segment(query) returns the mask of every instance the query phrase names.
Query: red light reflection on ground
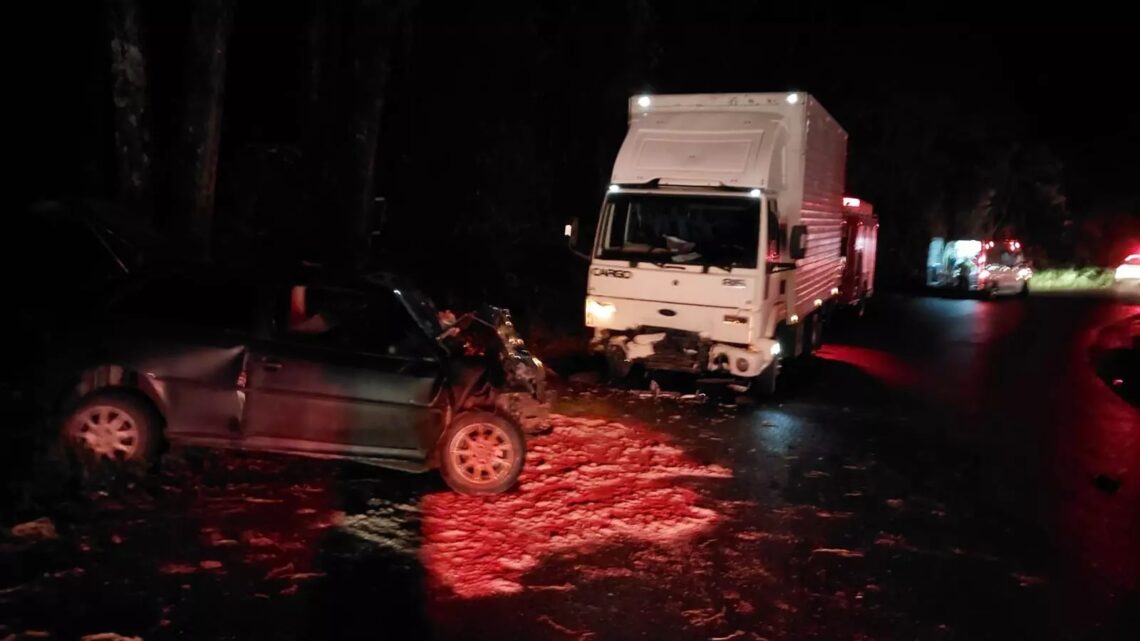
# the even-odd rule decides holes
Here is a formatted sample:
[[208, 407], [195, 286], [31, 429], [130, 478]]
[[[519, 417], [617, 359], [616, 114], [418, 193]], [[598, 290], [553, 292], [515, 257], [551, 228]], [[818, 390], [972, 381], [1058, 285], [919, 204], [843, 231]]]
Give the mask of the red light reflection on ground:
[[850, 364], [889, 386], [899, 388], [911, 388], [918, 384], [918, 375], [909, 365], [892, 355], [878, 350], [856, 346], [827, 344], [816, 353], [820, 358]]
[[686, 477], [728, 479], [732, 472], [718, 465], [703, 465], [689, 460], [681, 449], [666, 442], [663, 436], [640, 426], [602, 420], [554, 416], [552, 433], [529, 440], [527, 464], [516, 492], [483, 500], [442, 491], [425, 497], [422, 503], [422, 562], [436, 582], [467, 598], [522, 591], [522, 577], [546, 557], [568, 551], [585, 552], [605, 544], [631, 540], [668, 545], [684, 542], [712, 527], [719, 517], [718, 511], [699, 505], [703, 499], [697, 491], [678, 482]]

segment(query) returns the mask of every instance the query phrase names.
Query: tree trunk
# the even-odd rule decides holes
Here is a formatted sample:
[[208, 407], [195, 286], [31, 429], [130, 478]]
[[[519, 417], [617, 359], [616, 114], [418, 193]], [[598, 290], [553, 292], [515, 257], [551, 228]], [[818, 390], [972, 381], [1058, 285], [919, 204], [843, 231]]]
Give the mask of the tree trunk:
[[344, 95], [345, 125], [341, 135], [341, 170], [332, 182], [336, 190], [336, 202], [340, 203], [336, 225], [337, 260], [358, 267], [366, 260], [369, 248], [374, 191], [374, 175], [383, 98], [389, 69], [388, 64], [394, 12], [384, 0], [356, 0], [352, 8], [345, 60], [347, 85]]
[[149, 102], [145, 56], [142, 49], [139, 28], [139, 0], [106, 0], [108, 32], [110, 37], [112, 93], [114, 109], [114, 137], [116, 164], [117, 197], [121, 205], [139, 216], [149, 216], [153, 208], [153, 192]]
[[172, 188], [176, 230], [180, 241], [189, 258], [204, 261], [209, 259], [215, 195], [216, 174], [220, 141], [227, 44], [232, 24], [232, 8], [230, 0], [200, 0], [193, 5], [190, 28], [190, 38], [186, 61], [186, 86], [185, 109], [180, 131], [180, 153]]
[[305, 59], [300, 80], [303, 96], [298, 114], [301, 125], [300, 140], [305, 180], [303, 188], [303, 203], [296, 220], [281, 221], [277, 229], [289, 239], [291, 248], [300, 250], [303, 255], [310, 254], [333, 239], [333, 234], [327, 229], [328, 221], [319, 219], [319, 213], [329, 211], [327, 203], [336, 201], [330, 198], [330, 177], [333, 173], [330, 161], [334, 156], [335, 142], [328, 134], [338, 126], [336, 108], [338, 101], [336, 81], [341, 49], [343, 45], [340, 29], [333, 28], [343, 19], [342, 6], [338, 3], [329, 3], [323, 0], [309, 0], [307, 29], [305, 35]]

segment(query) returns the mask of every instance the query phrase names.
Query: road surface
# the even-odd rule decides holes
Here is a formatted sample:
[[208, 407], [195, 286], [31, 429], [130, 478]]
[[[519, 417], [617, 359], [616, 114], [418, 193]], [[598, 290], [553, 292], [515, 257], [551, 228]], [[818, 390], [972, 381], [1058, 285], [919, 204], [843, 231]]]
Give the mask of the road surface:
[[151, 639], [263, 638], [618, 639], [1133, 639], [1140, 615], [1140, 412], [1095, 374], [1093, 348], [1140, 307], [1108, 299], [1035, 296], [1002, 302], [883, 297], [862, 320], [832, 332], [831, 341], [778, 401], [739, 405], [688, 399], [672, 380], [660, 394], [578, 385], [564, 394], [552, 432], [532, 440], [527, 471], [517, 493], [485, 501], [448, 494], [434, 475], [410, 476], [351, 465], [230, 454], [170, 459], [161, 476], [141, 485], [45, 508], [57, 534], [0, 541], [0, 638], [72, 637], [105, 631]]

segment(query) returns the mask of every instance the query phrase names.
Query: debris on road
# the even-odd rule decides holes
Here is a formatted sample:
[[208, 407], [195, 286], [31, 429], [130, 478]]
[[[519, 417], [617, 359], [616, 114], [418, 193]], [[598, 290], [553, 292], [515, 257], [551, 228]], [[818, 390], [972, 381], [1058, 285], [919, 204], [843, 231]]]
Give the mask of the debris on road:
[[1012, 578], [1017, 581], [1020, 587], [1029, 587], [1042, 584], [1046, 581], [1044, 578], [1015, 572], [1011, 574]]
[[561, 632], [568, 635], [574, 635], [580, 640], [584, 641], [595, 636], [593, 632], [573, 630], [556, 622], [547, 615], [540, 615], [536, 620], [546, 624], [557, 631]]
[[698, 609], [681, 611], [681, 615], [685, 617], [692, 625], [699, 627], [703, 627], [715, 621], [723, 621], [726, 613], [726, 608], [722, 607], [718, 612], [711, 609]]
[[528, 586], [528, 590], [541, 591], [566, 592], [577, 590], [576, 586], [569, 583], [564, 583], [557, 585], [536, 585]]
[[271, 569], [265, 576], [266, 581], [267, 580], [287, 577], [295, 572], [295, 565], [291, 562], [282, 566]]
[[865, 555], [862, 551], [852, 550], [844, 548], [818, 548], [811, 551], [812, 556], [817, 555], [817, 554], [837, 556], [843, 558], [861, 558]]
[[190, 574], [198, 572], [199, 568], [197, 566], [186, 564], [168, 563], [159, 567], [158, 571], [162, 574], [176, 575], [181, 574]]
[[54, 540], [58, 540], [59, 536], [53, 521], [45, 516], [31, 521], [25, 522], [14, 526], [10, 529], [11, 535], [16, 538], [34, 541]]

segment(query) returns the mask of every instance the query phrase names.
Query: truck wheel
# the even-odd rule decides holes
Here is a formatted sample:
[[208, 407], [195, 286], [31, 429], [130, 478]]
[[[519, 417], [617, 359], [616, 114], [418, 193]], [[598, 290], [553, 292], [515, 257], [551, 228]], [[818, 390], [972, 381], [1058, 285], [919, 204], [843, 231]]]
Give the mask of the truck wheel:
[[459, 493], [469, 495], [488, 495], [502, 493], [515, 485], [522, 470], [526, 452], [524, 436], [520, 428], [501, 416], [483, 411], [471, 411], [458, 415], [441, 437], [440, 463], [442, 477], [451, 489]]
[[822, 346], [822, 341], [825, 322], [823, 315], [818, 312], [812, 316], [810, 338], [810, 346], [809, 355], [814, 355], [814, 352]]
[[775, 396], [777, 389], [777, 383], [779, 366], [778, 362], [773, 362], [762, 372], [752, 379], [751, 390], [756, 397], [763, 399], [771, 398]]
[[606, 349], [606, 357], [607, 373], [612, 382], [616, 382], [623, 381], [628, 377], [632, 367], [632, 363], [626, 359], [624, 350], [620, 347], [616, 345], [609, 345]]
[[145, 472], [152, 466], [158, 442], [161, 418], [149, 403], [124, 390], [106, 390], [96, 392], [88, 396], [65, 418], [61, 427], [61, 443], [67, 457], [79, 470], [85, 479], [106, 475], [115, 476], [120, 474]]

